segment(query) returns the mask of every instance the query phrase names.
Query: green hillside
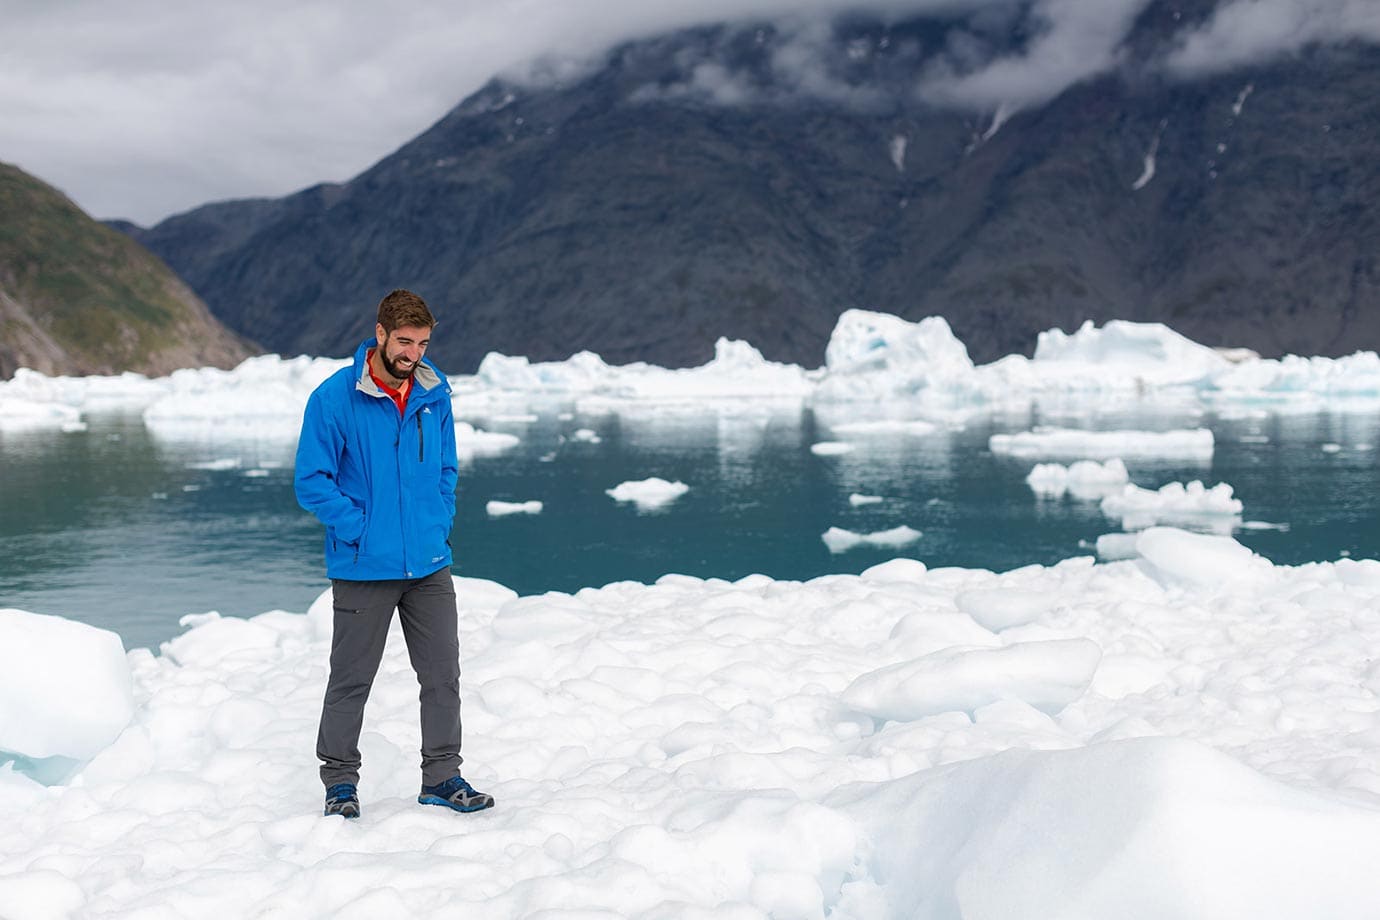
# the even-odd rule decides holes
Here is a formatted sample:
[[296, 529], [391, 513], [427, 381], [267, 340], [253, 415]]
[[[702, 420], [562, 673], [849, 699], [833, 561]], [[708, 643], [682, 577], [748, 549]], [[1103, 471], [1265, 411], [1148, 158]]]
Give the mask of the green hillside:
[[17, 367], [25, 366], [50, 374], [115, 373], [128, 370], [159, 375], [184, 366], [233, 366], [253, 351], [248, 344], [220, 325], [191, 290], [161, 261], [135, 241], [88, 216], [60, 192], [11, 165], [0, 163], [0, 377], [11, 377]]

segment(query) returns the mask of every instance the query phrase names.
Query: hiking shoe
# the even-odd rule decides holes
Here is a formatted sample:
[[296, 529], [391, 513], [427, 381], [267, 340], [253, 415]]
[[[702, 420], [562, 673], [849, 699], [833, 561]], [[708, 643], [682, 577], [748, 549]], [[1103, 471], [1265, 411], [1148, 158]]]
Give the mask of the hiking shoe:
[[456, 775], [437, 785], [432, 786], [422, 785], [418, 800], [420, 804], [441, 805], [460, 812], [474, 812], [494, 806], [494, 798], [490, 795], [476, 791], [462, 776]]
[[327, 788], [324, 811], [325, 816], [338, 815], [348, 819], [358, 818], [360, 814], [360, 807], [355, 784], [347, 783], [338, 783]]

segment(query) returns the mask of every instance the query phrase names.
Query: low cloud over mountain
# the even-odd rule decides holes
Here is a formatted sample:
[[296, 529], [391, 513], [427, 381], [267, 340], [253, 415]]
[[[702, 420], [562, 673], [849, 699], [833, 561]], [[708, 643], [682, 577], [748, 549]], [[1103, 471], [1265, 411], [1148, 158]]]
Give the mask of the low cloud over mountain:
[[[1077, 83], [1128, 66], [1189, 77], [1260, 63], [1322, 43], [1380, 40], [1380, 7], [1371, 0], [1187, 0], [1169, 5], [1140, 0], [688, 0], [496, 0], [459, 5], [438, 0], [391, 6], [360, 2], [305, 4], [259, 0], [207, 6], [108, 0], [20, 0], [5, 5], [6, 54], [0, 69], [0, 153], [59, 186], [91, 213], [149, 222], [208, 200], [285, 193], [320, 181], [347, 179], [396, 148], [494, 76], [567, 82], [600, 66], [603, 53], [619, 43], [717, 22], [768, 24], [795, 40], [780, 43], [772, 64], [774, 85], [865, 105], [875, 100], [837, 79], [824, 24], [841, 15], [862, 15], [893, 22], [922, 15], [951, 24], [942, 43], [918, 42], [911, 89], [924, 101], [969, 110], [1006, 112], [1043, 103]], [[759, 98], [751, 80], [705, 61], [684, 89], [730, 104]], [[1137, 21], [1158, 7], [1173, 15], [1175, 27], [1165, 43], [1138, 51], [1127, 44]]]

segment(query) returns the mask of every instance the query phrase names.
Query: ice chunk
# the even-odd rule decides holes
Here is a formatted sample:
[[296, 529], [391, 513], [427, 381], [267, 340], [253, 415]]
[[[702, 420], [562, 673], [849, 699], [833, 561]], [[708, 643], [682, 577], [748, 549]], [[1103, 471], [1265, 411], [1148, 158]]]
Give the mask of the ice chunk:
[[952, 649], [875, 670], [854, 680], [843, 693], [844, 703], [875, 718], [899, 721], [912, 721], [943, 712], [956, 711], [970, 712], [999, 700], [1019, 700], [1048, 713], [1057, 713], [1082, 695], [1089, 685], [1101, 658], [1101, 648], [1091, 640], [1080, 638], [1019, 643], [995, 649]]
[[832, 554], [842, 553], [862, 545], [899, 547], [915, 542], [923, 536], [921, 532], [905, 525], [901, 525], [887, 530], [870, 533], [856, 533], [837, 527], [830, 527], [821, 537]]
[[1273, 567], [1269, 562], [1228, 536], [1197, 534], [1169, 527], [1155, 527], [1144, 531], [1137, 537], [1135, 545], [1141, 567], [1163, 585], [1203, 587], [1218, 585], [1229, 588], [1234, 583], [1258, 580], [1268, 575]]
[[0, 751], [35, 759], [62, 757], [85, 762], [116, 739], [133, 717], [134, 707], [131, 673], [120, 638], [115, 633], [59, 617], [43, 615], [15, 609], [0, 609]]
[[1127, 483], [1121, 490], [1102, 499], [1100, 510], [1109, 517], [1121, 519], [1124, 528], [1130, 530], [1143, 528], [1166, 522], [1200, 523], [1209, 518], [1232, 517], [1240, 514], [1243, 508], [1242, 502], [1233, 497], [1233, 487], [1223, 482], [1209, 489], [1199, 480], [1186, 484], [1175, 482], [1169, 483], [1157, 490], [1149, 490]]
[[1038, 334], [1033, 364], [1043, 372], [1078, 371], [1102, 377], [1117, 376], [1140, 385], [1165, 386], [1200, 382], [1231, 367], [1231, 363], [1214, 349], [1192, 341], [1162, 324], [1111, 320], [1100, 329], [1089, 319], [1071, 336], [1056, 328]]
[[1114, 457], [1103, 463], [1092, 461], [1077, 461], [1068, 466], [1056, 463], [1037, 464], [1025, 480], [1036, 494], [1049, 497], [1060, 497], [1069, 492], [1075, 499], [1090, 500], [1098, 499], [1119, 489], [1128, 482], [1129, 475], [1123, 460]]
[[73, 427], [80, 424], [80, 412], [73, 407], [51, 402], [32, 402], [21, 399], [0, 397], [0, 432], [14, 432], [44, 428], [64, 430], [78, 430]]
[[1209, 429], [1180, 430], [1160, 432], [1138, 431], [1093, 431], [1051, 428], [1038, 428], [1031, 431], [1012, 434], [995, 434], [989, 440], [989, 447], [993, 453], [1010, 455], [1023, 458], [1052, 457], [1078, 457], [1103, 460], [1121, 457], [1164, 457], [1211, 458], [1214, 447], [1214, 437]]
[[613, 488], [604, 491], [618, 502], [633, 502], [640, 511], [658, 510], [668, 505], [687, 492], [690, 487], [681, 481], [669, 482], [658, 477], [652, 477], [644, 480], [624, 482]]
[[231, 371], [208, 368], [177, 370], [168, 377], [166, 394], [153, 401], [143, 412], [144, 423], [159, 439], [223, 440], [230, 438], [292, 440], [298, 435], [306, 401], [315, 388], [348, 361], [301, 356], [287, 359], [272, 354], [248, 358]]
[[456, 421], [455, 426], [457, 456], [462, 461], [471, 459], [477, 456], [495, 456], [520, 444], [520, 437], [509, 433], [493, 432], [481, 430], [466, 422]]
[[498, 500], [492, 500], [486, 503], [486, 513], [490, 516], [494, 517], [518, 514], [539, 514], [543, 509], [543, 502], [535, 500], [520, 502], [509, 502]]
[[1059, 603], [1058, 596], [1046, 591], [1039, 592], [1009, 588], [992, 588], [971, 590], [957, 594], [955, 600], [958, 607], [986, 629], [997, 631], [1032, 622]]
[[933, 315], [914, 324], [888, 314], [852, 309], [840, 315], [825, 351], [825, 374], [811, 395], [818, 401], [858, 401], [898, 395], [950, 404], [968, 398], [974, 367], [964, 344], [955, 337], [945, 319]]
[[1100, 535], [1095, 542], [1095, 550], [1099, 558], [1110, 561], [1117, 560], [1133, 559], [1137, 557], [1136, 542], [1139, 535], [1135, 533], [1116, 533]]

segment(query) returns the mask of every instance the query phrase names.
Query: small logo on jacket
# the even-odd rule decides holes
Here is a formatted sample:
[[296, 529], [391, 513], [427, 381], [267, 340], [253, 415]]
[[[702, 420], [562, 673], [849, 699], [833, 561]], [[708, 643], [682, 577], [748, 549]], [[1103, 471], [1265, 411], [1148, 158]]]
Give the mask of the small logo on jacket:
[[423, 414], [431, 414], [431, 411], [429, 407], [425, 407], [421, 410]]
[[431, 562], [434, 563], [440, 561], [444, 559], [444, 555], [440, 555], [432, 557]]

